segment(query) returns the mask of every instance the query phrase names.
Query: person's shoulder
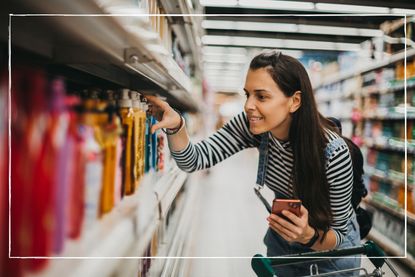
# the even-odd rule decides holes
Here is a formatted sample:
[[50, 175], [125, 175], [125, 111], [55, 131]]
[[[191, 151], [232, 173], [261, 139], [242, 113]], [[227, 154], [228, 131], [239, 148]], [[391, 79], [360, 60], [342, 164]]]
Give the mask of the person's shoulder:
[[345, 149], [348, 149], [348, 146], [344, 138], [335, 132], [328, 129], [325, 129], [325, 134], [327, 139], [327, 143], [325, 149], [325, 154], [328, 159], [332, 158], [335, 154], [340, 152]]

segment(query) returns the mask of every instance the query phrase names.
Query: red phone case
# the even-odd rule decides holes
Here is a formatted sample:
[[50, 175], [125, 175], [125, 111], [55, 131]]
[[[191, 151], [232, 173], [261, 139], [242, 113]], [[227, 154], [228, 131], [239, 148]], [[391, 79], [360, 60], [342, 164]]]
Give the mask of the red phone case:
[[282, 215], [281, 211], [285, 210], [288, 210], [293, 213], [299, 217], [300, 215], [301, 200], [295, 199], [274, 199], [272, 209], [272, 213], [278, 215]]

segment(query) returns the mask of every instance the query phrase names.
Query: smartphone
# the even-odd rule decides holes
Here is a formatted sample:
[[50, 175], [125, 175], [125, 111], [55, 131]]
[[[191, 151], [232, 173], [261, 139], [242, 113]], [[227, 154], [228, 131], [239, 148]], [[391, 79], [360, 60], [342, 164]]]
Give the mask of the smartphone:
[[282, 213], [283, 210], [288, 210], [292, 213], [299, 217], [300, 217], [301, 200], [295, 199], [277, 199], [277, 198], [273, 200], [272, 211], [272, 213], [287, 219]]

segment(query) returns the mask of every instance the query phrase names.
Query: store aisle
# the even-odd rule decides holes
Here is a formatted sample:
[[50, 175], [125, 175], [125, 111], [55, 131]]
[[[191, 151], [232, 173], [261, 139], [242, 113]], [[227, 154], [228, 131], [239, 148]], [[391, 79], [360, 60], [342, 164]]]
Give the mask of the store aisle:
[[[188, 256], [197, 257], [188, 261], [190, 265], [188, 277], [211, 277], [222, 276], [255, 277], [250, 265], [251, 257], [257, 253], [266, 254], [266, 249], [262, 241], [267, 228], [267, 213], [261, 202], [257, 198], [253, 191], [256, 176], [258, 153], [256, 149], [250, 149], [241, 152], [211, 169], [209, 175], [205, 172], [193, 173], [189, 181], [199, 186], [198, 201], [194, 209], [195, 217], [192, 230], [188, 238], [192, 240], [191, 249]], [[366, 268], [371, 272], [373, 268], [368, 259], [362, 259], [362, 266]], [[274, 194], [265, 187], [264, 196], [271, 202]], [[407, 270], [398, 265], [400, 276], [411, 276]], [[393, 276], [390, 271], [386, 269], [386, 276]]]
[[[193, 259], [189, 276], [200, 277], [227, 276], [255, 276], [250, 266], [250, 258], [257, 253], [264, 254], [266, 250], [262, 240], [267, 228], [267, 212], [253, 192], [253, 186], [255, 182], [258, 153], [256, 148], [241, 152], [218, 165], [210, 170], [210, 174], [201, 174], [191, 179], [200, 185], [199, 196], [200, 200], [195, 208], [196, 218], [194, 222], [193, 248], [189, 255], [200, 257], [209, 257], [201, 259]], [[272, 200], [272, 194], [268, 189], [267, 198]], [[211, 257], [230, 257], [213, 259]], [[247, 257], [245, 258], [234, 258], [236, 257]]]

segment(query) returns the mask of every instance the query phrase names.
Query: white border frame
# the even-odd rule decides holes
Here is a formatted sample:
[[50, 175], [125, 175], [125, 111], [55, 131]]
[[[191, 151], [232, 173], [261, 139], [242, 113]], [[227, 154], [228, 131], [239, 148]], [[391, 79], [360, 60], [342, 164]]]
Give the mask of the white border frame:
[[[105, 259], [141, 259], [145, 258], [158, 259], [242, 259], [251, 259], [255, 257], [165, 257], [132, 256], [124, 257], [89, 257], [53, 256], [11, 256], [11, 89], [12, 85], [11, 80], [11, 52], [12, 46], [11, 42], [12, 26], [12, 17], [51, 17], [55, 16], [74, 17], [132, 17], [151, 16], [149, 17], [160, 16], [153, 14], [141, 14], [137, 15], [133, 14], [9, 14], [9, 22], [8, 31], [9, 29], [8, 46], [9, 88], [8, 95], [9, 99], [8, 110], [9, 121], [8, 119], [9, 159], [8, 177], [9, 183], [9, 252], [8, 254], [10, 259], [55, 259], [59, 260], [70, 259]], [[407, 177], [407, 107], [406, 103], [407, 93], [407, 86], [406, 66], [407, 52], [406, 48], [407, 44], [406, 37], [407, 34], [406, 29], [407, 15], [405, 14], [346, 14], [258, 14], [165, 14], [165, 16], [178, 16], [215, 17], [219, 16], [230, 17], [238, 16], [243, 17], [303, 17], [317, 17], [328, 16], [332, 17], [341, 16], [381, 16], [404, 17], [405, 52], [404, 65], [404, 80], [405, 114], [404, 118], [405, 132], [405, 210], [404, 212], [405, 216], [404, 220], [405, 224], [405, 240], [404, 245], [405, 256], [386, 256], [382, 258], [391, 259], [405, 259], [408, 257], [407, 248]], [[324, 259], [331, 259], [334, 257], [318, 257]], [[298, 259], [306, 259], [306, 257], [294, 257]], [[355, 258], [353, 257], [340, 257], [343, 258]], [[366, 257], [370, 259], [375, 257]]]

